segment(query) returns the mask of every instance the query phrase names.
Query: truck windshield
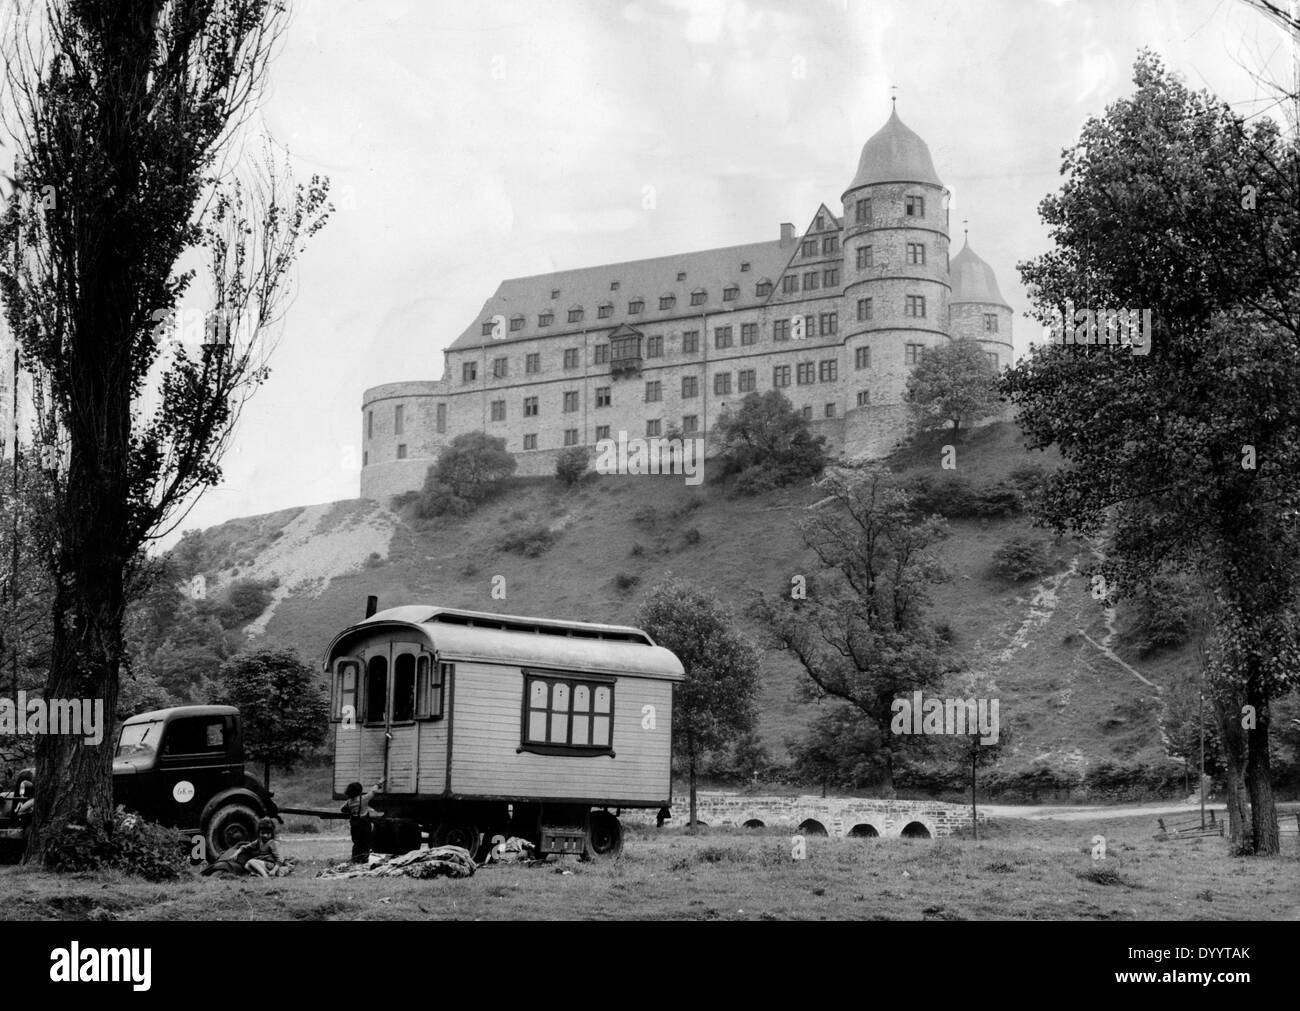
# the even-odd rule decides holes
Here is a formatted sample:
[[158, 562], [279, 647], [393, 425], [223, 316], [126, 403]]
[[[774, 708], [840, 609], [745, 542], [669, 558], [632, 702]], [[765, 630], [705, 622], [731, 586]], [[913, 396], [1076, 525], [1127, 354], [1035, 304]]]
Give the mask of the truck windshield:
[[148, 757], [156, 753], [159, 737], [163, 721], [150, 721], [141, 723], [127, 724], [122, 728], [115, 757], [129, 758]]

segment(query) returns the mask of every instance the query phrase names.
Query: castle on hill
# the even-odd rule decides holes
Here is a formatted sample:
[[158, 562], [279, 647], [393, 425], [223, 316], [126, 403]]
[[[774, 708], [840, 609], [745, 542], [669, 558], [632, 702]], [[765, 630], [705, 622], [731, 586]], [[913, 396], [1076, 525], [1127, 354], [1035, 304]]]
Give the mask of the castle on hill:
[[420, 487], [441, 449], [459, 434], [476, 430], [504, 438], [523, 475], [550, 475], [559, 451], [609, 438], [681, 435], [708, 438], [721, 413], [751, 393], [778, 389], [808, 418], [834, 454], [853, 460], [883, 456], [909, 433], [906, 378], [926, 348], [958, 340], [976, 340], [997, 369], [1012, 363], [1012, 316], [990, 267], [967, 244], [950, 260], [947, 191], [936, 173], [927, 144], [893, 112], [885, 125], [864, 144], [857, 170], [834, 213], [823, 203], [800, 234], [787, 223], [771, 241], [504, 280], [473, 322], [445, 350], [441, 380], [393, 382], [370, 388], [363, 395], [362, 497], [377, 499]]

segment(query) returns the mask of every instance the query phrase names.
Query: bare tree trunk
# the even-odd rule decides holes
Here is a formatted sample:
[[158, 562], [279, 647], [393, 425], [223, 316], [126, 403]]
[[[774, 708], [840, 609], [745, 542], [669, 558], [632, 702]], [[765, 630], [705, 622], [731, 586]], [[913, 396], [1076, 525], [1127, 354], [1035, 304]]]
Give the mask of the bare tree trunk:
[[1226, 791], [1226, 803], [1229, 821], [1229, 842], [1235, 849], [1249, 844], [1249, 833], [1246, 820], [1246, 794], [1244, 776], [1246, 743], [1238, 717], [1240, 707], [1235, 705], [1233, 698], [1223, 699], [1217, 691], [1213, 696], [1214, 710], [1220, 731], [1225, 765]]
[[1268, 750], [1269, 711], [1267, 697], [1258, 691], [1252, 691], [1248, 696], [1255, 713], [1255, 726], [1246, 730], [1247, 750], [1245, 780], [1250, 799], [1251, 813], [1252, 848], [1256, 855], [1274, 856], [1280, 853], [1279, 829], [1275, 802], [1271, 786], [1270, 760]]
[[696, 759], [693, 751], [688, 758], [689, 807], [689, 818], [688, 825], [693, 833], [697, 822], [697, 797], [696, 774]]

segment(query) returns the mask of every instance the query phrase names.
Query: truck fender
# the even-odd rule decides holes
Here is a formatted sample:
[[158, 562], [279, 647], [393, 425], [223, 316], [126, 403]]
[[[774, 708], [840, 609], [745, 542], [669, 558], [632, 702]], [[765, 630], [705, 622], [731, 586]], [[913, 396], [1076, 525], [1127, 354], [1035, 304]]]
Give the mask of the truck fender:
[[244, 789], [251, 791], [259, 798], [260, 805], [264, 816], [275, 818], [282, 825], [283, 820], [275, 803], [272, 799], [272, 795], [266, 791], [261, 782], [246, 772], [244, 776]]
[[257, 793], [244, 787], [232, 787], [218, 793], [208, 800], [204, 807], [200, 817], [200, 828], [205, 831], [213, 814], [220, 808], [233, 801], [245, 803], [261, 816], [265, 816], [267, 812], [267, 806]]

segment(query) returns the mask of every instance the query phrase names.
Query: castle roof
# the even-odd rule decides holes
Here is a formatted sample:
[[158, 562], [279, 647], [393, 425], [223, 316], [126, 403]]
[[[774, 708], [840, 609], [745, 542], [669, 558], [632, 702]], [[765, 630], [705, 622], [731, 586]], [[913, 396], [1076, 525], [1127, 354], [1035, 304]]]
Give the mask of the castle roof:
[[948, 304], [967, 303], [977, 303], [997, 305], [1010, 308], [1002, 297], [992, 268], [972, 250], [967, 242], [962, 249], [950, 262], [950, 274], [952, 289]]
[[936, 173], [928, 147], [922, 139], [902, 122], [895, 109], [885, 125], [866, 141], [861, 153], [858, 171], [848, 189], [852, 190], [865, 185], [890, 182], [919, 182], [942, 186]]
[[[453, 350], [503, 345], [515, 341], [587, 330], [607, 330], [625, 323], [640, 327], [697, 313], [751, 308], [765, 304], [770, 296], [757, 294], [757, 285], [764, 281], [776, 286], [796, 246], [776, 240], [503, 280], [472, 323], [448, 347]], [[508, 327], [503, 340], [482, 333], [483, 325], [497, 315], [524, 318], [518, 330]], [[549, 326], [540, 327], [538, 316], [550, 312], [554, 318]], [[581, 321], [568, 322], [571, 309], [583, 309]], [[629, 313], [629, 303], [639, 300], [644, 302], [640, 313]], [[672, 306], [660, 309], [661, 297], [673, 296]], [[613, 309], [602, 319], [597, 310], [608, 303]], [[692, 306], [692, 293], [703, 292], [703, 301]], [[725, 289], [738, 288], [733, 299], [724, 300]]]

